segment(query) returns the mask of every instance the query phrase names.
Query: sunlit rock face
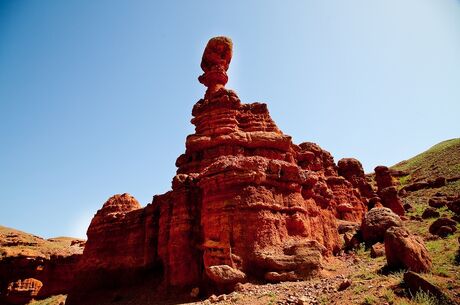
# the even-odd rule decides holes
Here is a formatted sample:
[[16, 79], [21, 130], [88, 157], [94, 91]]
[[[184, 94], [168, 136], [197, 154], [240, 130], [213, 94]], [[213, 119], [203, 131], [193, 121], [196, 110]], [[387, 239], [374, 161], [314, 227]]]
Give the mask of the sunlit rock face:
[[62, 294], [66, 294], [71, 288], [76, 269], [83, 252], [85, 241], [66, 237], [59, 237], [46, 239], [24, 232], [10, 228], [0, 226], [0, 304], [24, 304], [28, 303], [33, 299], [42, 299], [53, 295]]
[[[232, 41], [225, 37], [217, 37], [210, 40], [204, 52], [201, 66], [205, 73], [198, 78], [207, 88], [204, 98], [196, 103], [192, 111], [195, 133], [186, 138], [186, 151], [176, 160], [177, 174], [173, 179], [171, 191], [153, 198], [152, 203], [141, 209], [131, 196], [115, 200], [115, 207], [107, 203], [96, 215], [88, 230], [88, 240], [76, 286], [89, 283], [96, 286], [109, 274], [134, 274], [140, 270], [148, 270], [159, 278], [160, 285], [186, 288], [200, 286], [228, 288], [238, 282], [254, 279], [263, 279], [274, 281], [278, 278], [295, 280], [314, 276], [321, 267], [321, 257], [337, 252], [341, 246], [336, 223], [336, 218], [360, 222], [366, 210], [366, 194], [361, 194], [359, 185], [354, 185], [345, 178], [339, 175], [331, 154], [312, 143], [293, 144], [290, 136], [283, 134], [271, 118], [265, 103], [243, 104], [235, 92], [224, 87], [228, 79], [227, 71], [232, 55]], [[70, 294], [68, 303], [73, 304], [76, 299]]]

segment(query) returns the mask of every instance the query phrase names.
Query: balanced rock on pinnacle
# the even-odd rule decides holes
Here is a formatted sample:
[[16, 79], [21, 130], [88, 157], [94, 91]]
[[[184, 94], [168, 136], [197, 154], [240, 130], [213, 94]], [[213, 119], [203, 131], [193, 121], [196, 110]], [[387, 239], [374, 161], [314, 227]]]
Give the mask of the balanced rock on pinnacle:
[[89, 304], [95, 294], [84, 291], [97, 291], [104, 282], [120, 287], [144, 276], [155, 277], [160, 286], [187, 291], [194, 287], [210, 289], [231, 289], [236, 282], [251, 280], [305, 279], [316, 275], [321, 268], [322, 257], [338, 252], [342, 246], [337, 229], [337, 218], [360, 223], [366, 211], [367, 194], [361, 194], [360, 187], [339, 176], [332, 155], [313, 143], [294, 144], [290, 137], [280, 130], [270, 116], [266, 103], [243, 104], [234, 91], [225, 88], [228, 79], [227, 72], [232, 56], [232, 41], [225, 37], [216, 37], [209, 41], [204, 52], [201, 66], [204, 72], [198, 80], [207, 87], [206, 95], [195, 104], [192, 111], [195, 133], [187, 136], [185, 152], [176, 161], [177, 173], [172, 182], [172, 190], [164, 194], [155, 196], [150, 204], [141, 209], [125, 198], [126, 208], [115, 217], [104, 217], [104, 223], [94, 220], [88, 230], [88, 241], [76, 279], [75, 290], [69, 295], [68, 304]]
[[208, 43], [203, 54], [201, 65], [204, 74], [197, 79], [208, 88], [207, 95], [218, 90], [220, 88], [224, 87], [228, 80], [227, 72], [232, 56], [232, 51], [233, 45], [231, 39], [226, 37], [221, 36], [212, 38]]

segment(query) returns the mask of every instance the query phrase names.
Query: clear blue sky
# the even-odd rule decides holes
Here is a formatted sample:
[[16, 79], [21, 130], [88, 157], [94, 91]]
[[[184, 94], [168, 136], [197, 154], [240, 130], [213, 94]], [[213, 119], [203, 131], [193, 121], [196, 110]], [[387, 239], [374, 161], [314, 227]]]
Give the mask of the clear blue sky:
[[441, 141], [460, 136], [460, 2], [456, 0], [402, 0], [230, 1], [129, 1], [0, 1], [0, 224], [47, 237], [63, 235], [84, 236], [91, 217], [112, 194], [130, 192], [145, 206], [152, 196], [169, 190], [175, 171], [175, 160], [184, 150], [185, 137], [194, 131], [190, 123], [192, 106], [204, 94], [204, 88], [197, 80], [202, 52], [208, 39], [217, 35], [228, 35], [234, 40], [234, 56], [229, 72], [230, 80], [227, 87], [235, 89], [244, 102], [265, 101], [279, 127], [296, 142], [313, 141], [330, 151], [338, 161], [341, 157], [355, 157], [362, 161], [367, 172], [379, 164], [390, 165], [410, 157]]

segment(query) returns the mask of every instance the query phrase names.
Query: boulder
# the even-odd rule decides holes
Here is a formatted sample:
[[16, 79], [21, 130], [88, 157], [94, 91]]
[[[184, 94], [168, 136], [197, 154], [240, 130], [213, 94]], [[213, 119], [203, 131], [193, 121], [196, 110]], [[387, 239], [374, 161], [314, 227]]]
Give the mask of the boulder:
[[405, 186], [399, 191], [410, 192], [414, 192], [419, 190], [424, 189], [429, 187], [429, 183], [425, 181], [418, 181], [411, 184]]
[[453, 220], [458, 223], [460, 223], [460, 215], [454, 215], [450, 218]]
[[435, 208], [431, 207], [427, 207], [424, 211], [421, 216], [423, 219], [434, 218], [436, 218], [440, 216], [440, 214]]
[[385, 255], [385, 248], [384, 244], [379, 242], [371, 246], [370, 256], [373, 258], [375, 258], [380, 257]]
[[[280, 254], [272, 251], [268, 252], [260, 252], [256, 253], [256, 262], [261, 270], [269, 270], [265, 276], [265, 280], [270, 272], [276, 272], [283, 277], [293, 273], [296, 275], [296, 279], [309, 279], [319, 274], [319, 272], [322, 268], [322, 258], [327, 250], [322, 245], [315, 241], [308, 241], [300, 243], [296, 242], [286, 246]], [[271, 274], [270, 277], [272, 277], [271, 282], [276, 274]]]
[[438, 188], [446, 185], [447, 181], [445, 177], [437, 177], [436, 179], [432, 180], [422, 181], [418, 181], [408, 185], [404, 186], [400, 191], [413, 192], [423, 189], [436, 188]]
[[38, 296], [41, 288], [43, 287], [43, 283], [37, 279], [31, 278], [19, 280], [9, 283], [6, 294], [6, 298], [5, 298], [8, 303], [15, 304], [25, 304], [32, 300]]
[[412, 212], [414, 209], [412, 205], [408, 203], [405, 203], [403, 206], [404, 210], [407, 212]]
[[343, 220], [337, 220], [337, 229], [339, 234], [343, 234], [349, 232], [353, 233], [354, 235], [360, 228], [360, 223], [356, 222], [347, 221]]
[[441, 176], [442, 177], [438, 177], [433, 180], [429, 181], [430, 187], [433, 188], [437, 188], [442, 187], [446, 185], [446, 178]]
[[449, 210], [458, 215], [460, 215], [460, 198], [459, 198], [452, 200], [447, 203], [447, 206]]
[[389, 187], [394, 186], [396, 182], [395, 181], [393, 177], [389, 168], [385, 166], [378, 166], [374, 168], [375, 176], [375, 180], [379, 191], [385, 188]]
[[388, 208], [373, 208], [366, 214], [361, 226], [362, 236], [367, 245], [371, 245], [377, 242], [383, 242], [386, 230], [392, 227], [402, 227], [403, 223], [398, 215], [394, 213]]
[[430, 282], [418, 273], [411, 271], [405, 272], [403, 277], [404, 285], [409, 292], [410, 295], [414, 296], [420, 291], [429, 294], [435, 298], [441, 304], [449, 305], [453, 305], [458, 304], [451, 299], [438, 287]]
[[339, 284], [337, 289], [338, 291], [342, 291], [346, 289], [352, 285], [352, 280], [350, 279], [344, 279], [344, 280], [339, 283], [341, 284]]
[[264, 277], [268, 282], [272, 283], [276, 283], [290, 281], [296, 281], [300, 279], [298, 275], [293, 271], [287, 272], [276, 272], [272, 271], [274, 272], [267, 272]]
[[403, 207], [403, 204], [398, 194], [396, 187], [392, 186], [379, 190], [379, 194], [383, 206], [388, 208], [398, 215], [402, 216], [406, 213]]
[[417, 236], [411, 235], [407, 229], [402, 227], [392, 227], [387, 230], [385, 234], [385, 238], [384, 242], [385, 246], [385, 253], [388, 267], [393, 269], [402, 268], [417, 272], [426, 272], [430, 270], [432, 266], [432, 262], [428, 252], [421, 238]]
[[361, 235], [356, 233], [348, 232], [347, 232], [343, 234], [343, 239], [344, 241], [343, 246], [343, 250], [347, 251], [351, 250], [356, 249], [360, 246], [361, 242]]
[[436, 208], [440, 208], [446, 206], [447, 202], [448, 201], [444, 198], [438, 197], [433, 197], [429, 199], [428, 203], [430, 207]]
[[431, 224], [429, 228], [429, 232], [432, 234], [437, 235], [441, 237], [445, 237], [457, 231], [456, 224], [454, 220], [444, 217], [438, 219]]
[[246, 281], [246, 275], [242, 271], [233, 268], [227, 265], [219, 265], [217, 266], [211, 266], [206, 268], [206, 274], [212, 282], [221, 285], [234, 285], [237, 283]]

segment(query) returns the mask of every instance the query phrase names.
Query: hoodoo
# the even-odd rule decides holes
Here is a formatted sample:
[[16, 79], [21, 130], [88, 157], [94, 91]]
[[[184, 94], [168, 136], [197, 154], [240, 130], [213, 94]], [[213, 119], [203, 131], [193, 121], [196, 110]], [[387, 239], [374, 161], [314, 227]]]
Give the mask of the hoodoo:
[[142, 209], [133, 197], [126, 194], [113, 196], [96, 215], [88, 230], [88, 241], [79, 266], [74, 289], [69, 295], [68, 304], [84, 304], [84, 291], [90, 297], [90, 291], [100, 289], [101, 284], [128, 285], [129, 279], [148, 274], [158, 278], [157, 286], [179, 288], [206, 287], [210, 289], [232, 289], [235, 283], [254, 279], [271, 281], [304, 279], [312, 277], [320, 270], [322, 257], [336, 253], [341, 247], [336, 218], [360, 223], [367, 209], [368, 192], [370, 188], [360, 176], [359, 183], [352, 183], [347, 175], [341, 176], [331, 154], [312, 143], [293, 144], [290, 136], [283, 134], [270, 117], [266, 104], [261, 103], [243, 104], [234, 91], [225, 88], [228, 79], [227, 72], [232, 56], [232, 41], [226, 37], [215, 37], [208, 42], [201, 63], [204, 73], [198, 80], [208, 88], [203, 99], [197, 102], [192, 111], [195, 133], [186, 137], [186, 151], [176, 161], [177, 173], [172, 182], [172, 190], [162, 195], [154, 196], [153, 201]]

